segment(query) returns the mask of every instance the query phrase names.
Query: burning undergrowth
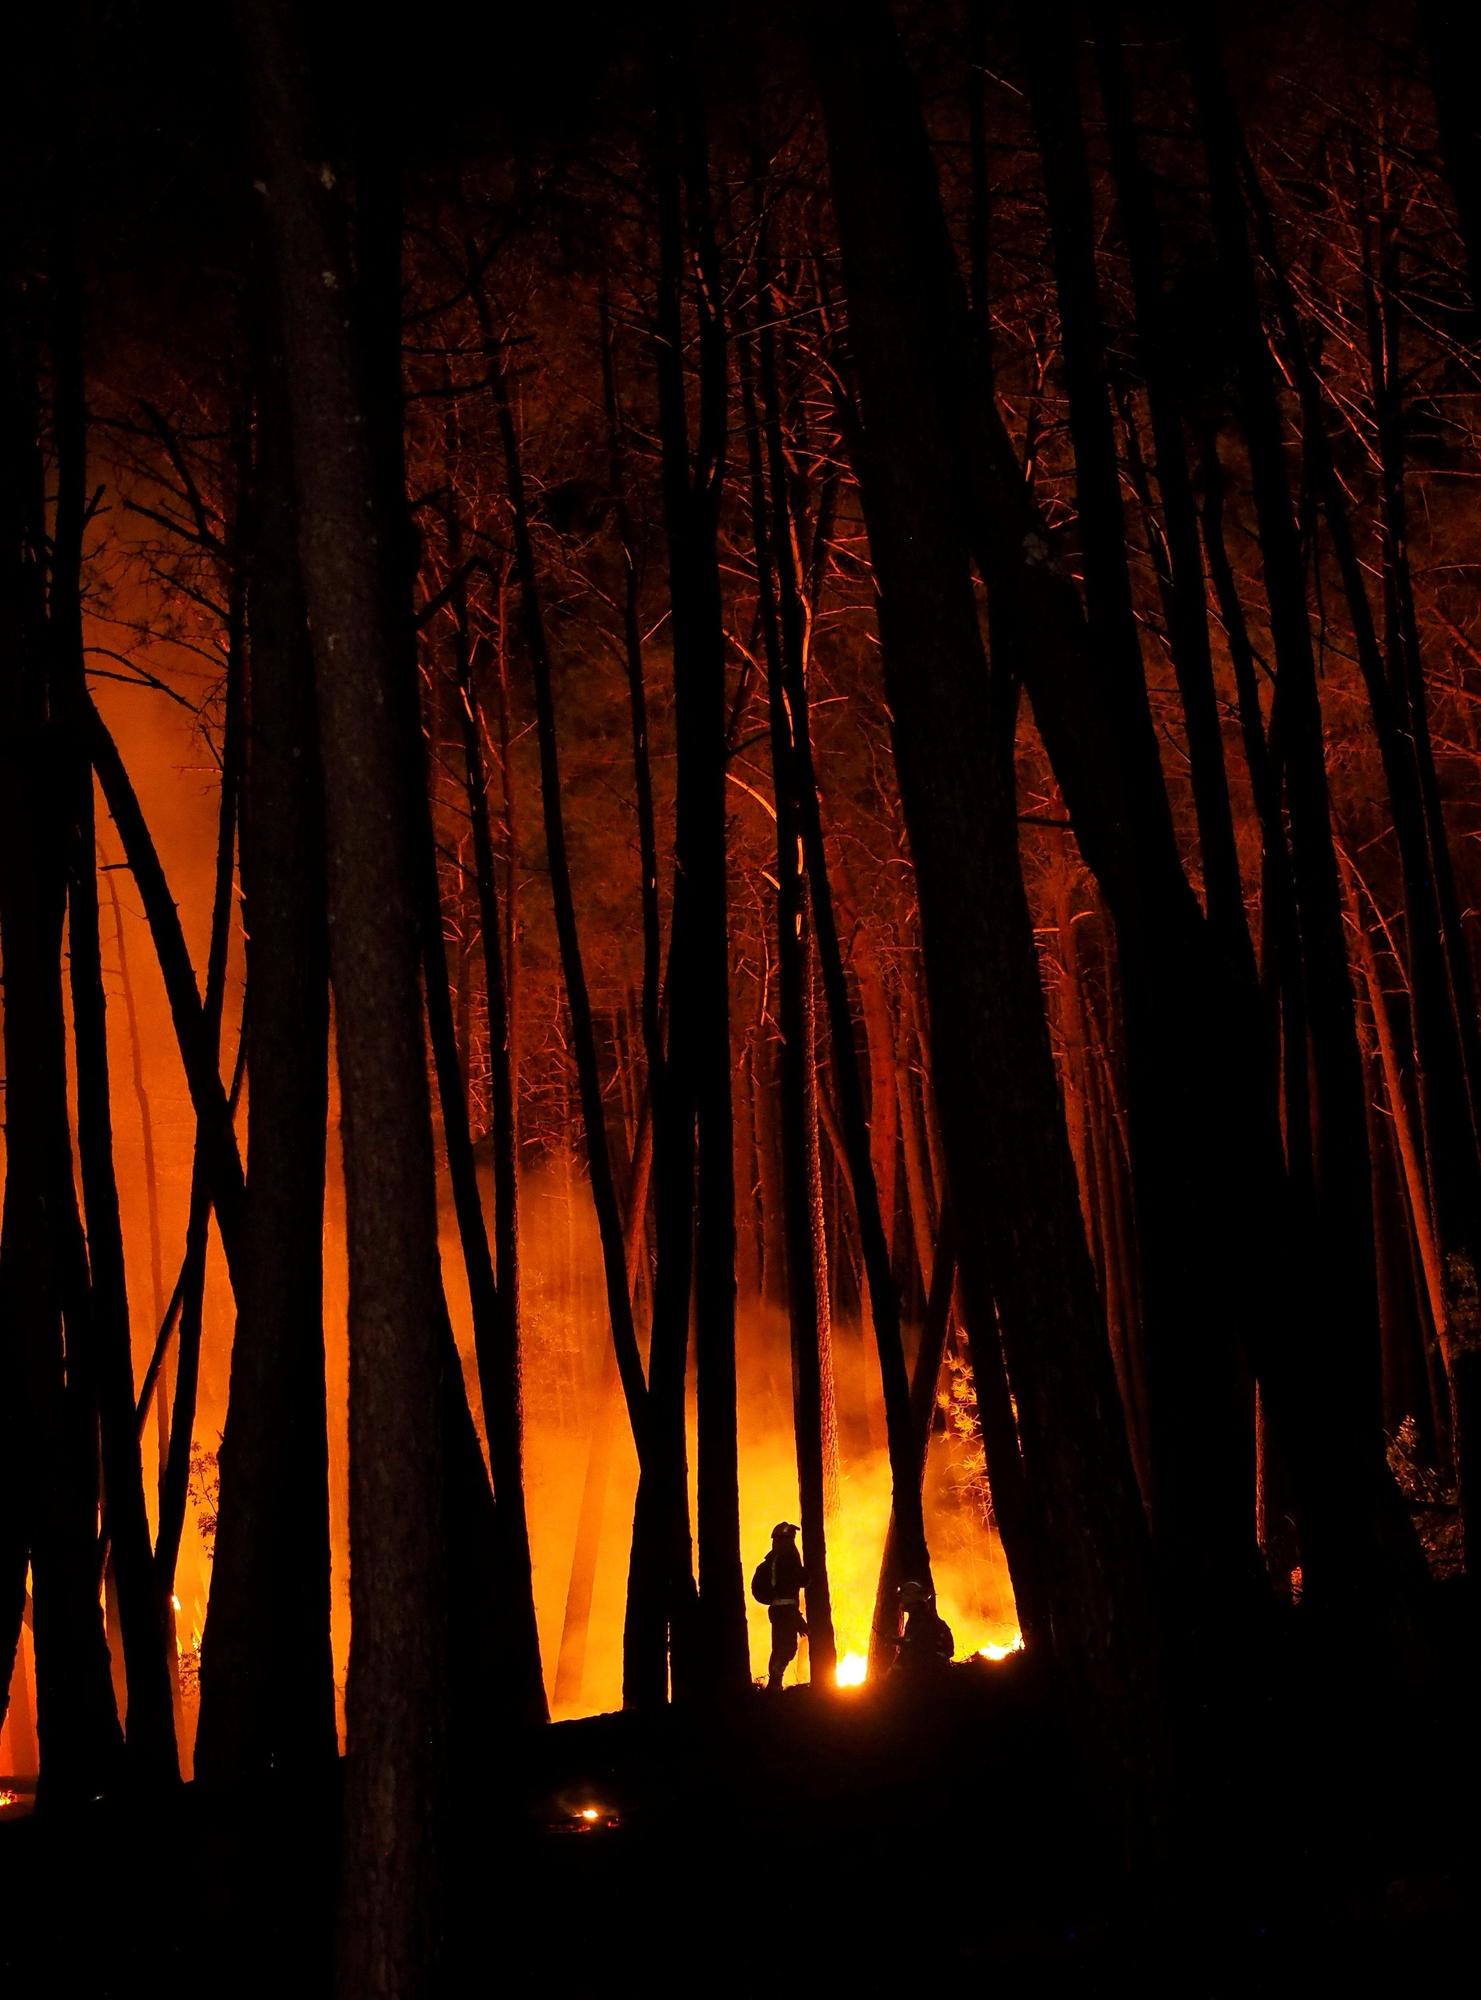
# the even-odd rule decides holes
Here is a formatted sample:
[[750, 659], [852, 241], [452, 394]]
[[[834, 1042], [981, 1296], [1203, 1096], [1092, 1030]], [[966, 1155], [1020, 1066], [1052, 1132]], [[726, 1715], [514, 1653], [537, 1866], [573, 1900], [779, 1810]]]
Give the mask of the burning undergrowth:
[[[558, 1159], [527, 1175], [522, 1191], [522, 1314], [524, 1331], [527, 1482], [537, 1612], [546, 1680], [557, 1718], [609, 1710], [620, 1704], [625, 1589], [637, 1476], [636, 1457], [611, 1361], [597, 1237], [584, 1184], [569, 1159]], [[940, 1611], [954, 1631], [957, 1657], [1014, 1644], [1017, 1626], [1007, 1568], [992, 1517], [978, 1434], [962, 1370], [944, 1370], [925, 1479], [926, 1516]], [[863, 1679], [889, 1510], [890, 1481], [877, 1369], [865, 1344], [871, 1330], [842, 1318], [834, 1327], [839, 1471], [828, 1526], [828, 1567], [841, 1682]], [[763, 1301], [745, 1297], [738, 1312], [740, 1506], [745, 1570], [765, 1554], [774, 1522], [799, 1517], [786, 1313]], [[747, 1601], [752, 1670], [763, 1675], [770, 1641], [766, 1609]], [[471, 1346], [464, 1299], [453, 1297], [453, 1312], [466, 1362]], [[792, 1677], [806, 1679], [809, 1665], [805, 1642]], [[694, 1473], [694, 1409], [690, 1396], [690, 1466]], [[450, 1241], [444, 1257], [451, 1287], [455, 1264]]]

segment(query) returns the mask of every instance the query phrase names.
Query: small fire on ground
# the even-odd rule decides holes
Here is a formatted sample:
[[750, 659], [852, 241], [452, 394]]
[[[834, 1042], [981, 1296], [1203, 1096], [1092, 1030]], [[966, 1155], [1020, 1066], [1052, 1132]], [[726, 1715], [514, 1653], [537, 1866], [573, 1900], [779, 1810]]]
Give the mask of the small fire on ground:
[[[853, 1688], [863, 1685], [867, 1679], [868, 1663], [866, 1654], [850, 1651], [840, 1656], [835, 1667], [836, 1684], [841, 1688]], [[1024, 1642], [1021, 1632], [1015, 1631], [1005, 1642], [989, 1641], [977, 1650], [975, 1657], [996, 1663], [1024, 1650]]]
[[1024, 1642], [1021, 1632], [1015, 1632], [1006, 1643], [989, 1642], [979, 1649], [977, 1657], [993, 1662], [998, 1662], [1024, 1650]]

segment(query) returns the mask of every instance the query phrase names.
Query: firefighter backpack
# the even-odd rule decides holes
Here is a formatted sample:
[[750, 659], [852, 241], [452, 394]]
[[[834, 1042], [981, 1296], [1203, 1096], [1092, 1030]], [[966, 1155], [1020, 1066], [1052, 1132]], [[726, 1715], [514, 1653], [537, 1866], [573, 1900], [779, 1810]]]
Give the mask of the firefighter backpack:
[[774, 1590], [771, 1557], [766, 1557], [757, 1565], [751, 1580], [751, 1592], [756, 1601], [764, 1605], [771, 1605]]

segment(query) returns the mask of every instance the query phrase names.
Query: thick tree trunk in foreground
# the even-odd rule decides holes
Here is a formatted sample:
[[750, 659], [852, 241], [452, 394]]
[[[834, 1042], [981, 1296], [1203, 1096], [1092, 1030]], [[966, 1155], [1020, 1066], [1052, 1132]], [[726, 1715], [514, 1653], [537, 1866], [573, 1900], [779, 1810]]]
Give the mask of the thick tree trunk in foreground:
[[377, 481], [355, 384], [353, 298], [341, 197], [314, 162], [306, 85], [291, 12], [280, 0], [259, 0], [238, 15], [266, 190], [265, 209], [281, 298], [299, 512], [299, 550], [311, 626], [325, 801], [330, 957], [343, 1120], [350, 1283], [350, 1489], [352, 1648], [347, 1698], [348, 1745], [338, 1983], [346, 2000], [434, 1991], [440, 1962], [447, 1778], [446, 1345], [439, 1275], [434, 1164], [420, 997], [415, 817], [399, 723], [405, 712], [385, 564], [393, 525], [379, 520]]
[[[385, 621], [393, 656], [394, 735], [402, 744], [417, 896], [426, 1023], [471, 1306], [480, 1385], [497, 1410], [491, 1443], [498, 1454], [509, 1508], [497, 1508], [473, 1421], [444, 1297], [438, 1289], [448, 1375], [445, 1392], [449, 1588], [450, 1732], [461, 1744], [455, 1776], [459, 1807], [470, 1806], [488, 1779], [489, 1726], [548, 1719], [539, 1651], [522, 1484], [512, 1486], [505, 1450], [509, 1420], [518, 1425], [516, 1326], [497, 1290], [477, 1179], [449, 977], [412, 599], [417, 577], [417, 544], [407, 493], [402, 371], [403, 195], [399, 149], [379, 136], [357, 153], [354, 219], [358, 381], [375, 489]], [[494, 1385], [516, 1384], [511, 1401]]]
[[0, 1362], [19, 1413], [13, 1475], [0, 1492], [16, 1509], [0, 1521], [8, 1591], [0, 1640], [7, 1680], [25, 1609], [24, 1566], [31, 1565], [42, 1805], [90, 1799], [119, 1775], [121, 1739], [110, 1680], [96, 1565], [97, 1433], [91, 1386], [86, 1257], [73, 1175], [61, 965], [68, 847], [64, 802], [76, 777], [47, 723], [45, 484], [40, 451], [40, 403], [32, 296], [6, 268], [0, 332], [0, 775], [0, 942], [5, 978], [6, 1182], [0, 1232]]
[[250, 1030], [247, 1170], [244, 1246], [226, 1423], [220, 1455], [220, 1500], [209, 1609], [202, 1647], [200, 1717], [194, 1758], [197, 1777], [244, 1780], [309, 1777], [328, 1768], [337, 1752], [330, 1626], [329, 1491], [323, 1320], [323, 1224], [328, 1076], [328, 979], [320, 767], [308, 627], [295, 543], [286, 382], [281, 353], [267, 349], [262, 370], [249, 555], [250, 684], [242, 843]]
[[127, 1690], [126, 1741], [132, 1766], [146, 1782], [165, 1783], [179, 1778], [169, 1671], [152, 1588], [152, 1565], [139, 1439], [135, 1422], [129, 1305], [114, 1153], [106, 1007], [100, 944], [94, 787], [87, 737], [87, 697], [81, 601], [86, 485], [86, 428], [79, 296], [67, 244], [60, 257], [53, 333], [57, 490], [48, 614], [49, 681], [53, 717], [66, 728], [70, 757], [65, 783], [68, 896], [67, 938], [76, 1069], [77, 1125], [90, 1283], [90, 1332], [111, 1550]]
[[861, 465], [901, 791], [917, 873], [938, 1099], [965, 1280], [997, 1295], [1028, 1480], [1042, 1512], [1054, 1654], [1121, 1774], [1129, 1819], [1157, 1808], [1165, 1766], [1150, 1556], [1069, 1156], [1019, 861], [1011, 753], [994, 724], [959, 497], [964, 472], [957, 407], [963, 388], [946, 329], [965, 318], [923, 125], [892, 23], [883, 7], [816, 3], [810, 8], [864, 416]]
[[0, 1229], [0, 1368], [17, 1409], [15, 1464], [0, 1491], [4, 1602], [0, 1604], [0, 1667], [7, 1681], [24, 1607], [24, 1567], [31, 1562], [41, 1804], [61, 1806], [91, 1799], [118, 1775], [121, 1744], [97, 1588], [95, 1465], [77, 1451], [66, 1380], [70, 1345], [84, 1339], [86, 1282], [69, 1131], [61, 953], [65, 891], [63, 830], [57, 805], [67, 776], [46, 753], [43, 582], [44, 524], [33, 510], [40, 490], [34, 353], [23, 336], [19, 296], [5, 272], [5, 347], [0, 352], [0, 740], [0, 943], [5, 977], [6, 1179]]

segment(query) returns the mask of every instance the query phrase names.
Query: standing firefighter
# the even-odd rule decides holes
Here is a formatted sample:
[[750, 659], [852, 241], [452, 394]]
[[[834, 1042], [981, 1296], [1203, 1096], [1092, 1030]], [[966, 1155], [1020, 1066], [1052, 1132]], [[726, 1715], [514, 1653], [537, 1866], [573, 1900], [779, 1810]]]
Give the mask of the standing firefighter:
[[781, 1521], [772, 1531], [771, 1551], [756, 1568], [752, 1578], [752, 1596], [768, 1607], [772, 1636], [767, 1688], [779, 1690], [787, 1667], [796, 1656], [799, 1637], [806, 1636], [808, 1628], [801, 1612], [800, 1597], [806, 1586], [806, 1574], [797, 1546], [798, 1526]]
[[934, 1593], [925, 1585], [916, 1581], [908, 1581], [900, 1586], [899, 1597], [905, 1621], [897, 1652], [895, 1671], [913, 1678], [933, 1676], [950, 1665], [954, 1649], [952, 1630], [936, 1611]]

